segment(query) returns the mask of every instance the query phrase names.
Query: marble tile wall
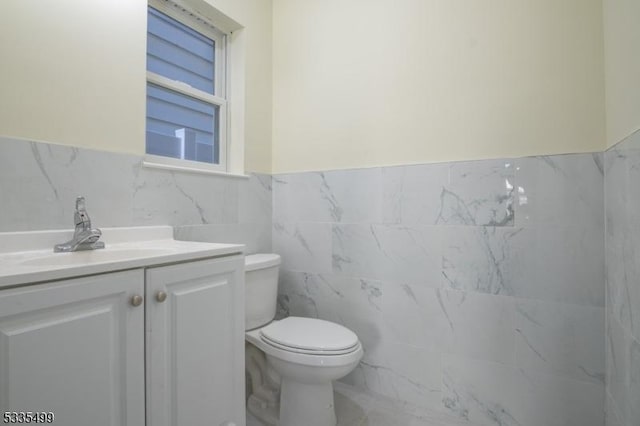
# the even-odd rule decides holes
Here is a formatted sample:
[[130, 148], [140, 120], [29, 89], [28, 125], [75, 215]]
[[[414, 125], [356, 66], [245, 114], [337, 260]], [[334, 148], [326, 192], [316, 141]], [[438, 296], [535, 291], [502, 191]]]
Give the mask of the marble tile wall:
[[604, 425], [605, 329], [603, 173], [603, 154], [571, 155], [273, 175], [273, 250], [283, 256], [279, 293], [279, 306], [285, 313], [334, 320], [356, 331], [366, 349], [363, 361], [345, 381], [357, 388], [425, 408], [439, 410], [478, 425], [563, 426], [600, 426]]
[[640, 426], [640, 130], [605, 153], [605, 204], [606, 226], [606, 320], [606, 426]]
[[[245, 243], [249, 252], [273, 250], [283, 256], [279, 303], [290, 314], [325, 318], [341, 323], [357, 332], [367, 351], [361, 365], [344, 381], [362, 390], [428, 409], [435, 409], [476, 425], [566, 426], [602, 426], [605, 400], [608, 425], [639, 426], [629, 421], [637, 417], [640, 352], [638, 341], [640, 294], [635, 250], [640, 247], [639, 198], [633, 183], [639, 181], [640, 143], [635, 139], [603, 154], [587, 154], [275, 175], [254, 174], [247, 180], [142, 168], [142, 157], [0, 138], [0, 231], [71, 228], [75, 195], [85, 195], [96, 227], [171, 224], [178, 239]], [[605, 369], [605, 334], [603, 167], [607, 167], [607, 337]], [[606, 398], [604, 388], [605, 371], [608, 377]]]
[[271, 251], [272, 210], [271, 175], [253, 174], [247, 179], [168, 171], [143, 167], [141, 156], [104, 152], [36, 142], [27, 142], [0, 137], [0, 232], [45, 229], [72, 229], [76, 195], [84, 195], [94, 226], [101, 227], [159, 225], [171, 225], [175, 227], [176, 238], [203, 241], [245, 243], [248, 252]]

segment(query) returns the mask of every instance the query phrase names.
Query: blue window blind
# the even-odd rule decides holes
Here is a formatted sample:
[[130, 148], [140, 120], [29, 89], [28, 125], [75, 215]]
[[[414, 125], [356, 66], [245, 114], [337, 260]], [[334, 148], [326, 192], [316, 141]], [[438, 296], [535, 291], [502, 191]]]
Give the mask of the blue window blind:
[[158, 155], [216, 164], [219, 163], [219, 150], [217, 126], [219, 119], [219, 106], [210, 104], [156, 85], [147, 83], [147, 131], [146, 142], [148, 154]]
[[149, 8], [148, 19], [147, 52], [147, 70], [161, 75], [171, 79], [181, 81], [210, 94], [214, 94], [215, 62], [215, 42], [177, 21], [152, 8]]
[[[220, 164], [219, 134], [220, 106], [200, 100], [164, 86], [148, 82], [147, 91], [146, 152], [150, 154], [215, 164]], [[193, 88], [210, 95], [215, 93], [215, 56], [216, 42], [159, 11], [148, 7], [147, 70], [166, 78], [188, 84]]]

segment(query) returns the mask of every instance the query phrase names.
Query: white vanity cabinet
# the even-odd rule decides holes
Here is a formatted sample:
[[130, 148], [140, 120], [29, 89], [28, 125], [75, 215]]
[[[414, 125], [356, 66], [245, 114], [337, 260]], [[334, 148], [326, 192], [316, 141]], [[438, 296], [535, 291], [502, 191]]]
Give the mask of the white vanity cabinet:
[[68, 426], [199, 426], [244, 425], [244, 313], [243, 256], [235, 254], [229, 256], [90, 276], [0, 290], [0, 416], [6, 411], [54, 412], [56, 424]]
[[144, 425], [144, 310], [142, 306], [135, 307], [130, 302], [132, 295], [142, 295], [144, 291], [144, 271], [140, 269], [35, 285], [0, 291], [0, 414], [7, 412], [52, 412], [56, 418], [53, 424], [69, 426], [132, 426]]
[[239, 426], [244, 424], [244, 284], [244, 258], [240, 256], [146, 269], [146, 348], [147, 398], [147, 426], [177, 426], [198, 425], [225, 426], [233, 424]]

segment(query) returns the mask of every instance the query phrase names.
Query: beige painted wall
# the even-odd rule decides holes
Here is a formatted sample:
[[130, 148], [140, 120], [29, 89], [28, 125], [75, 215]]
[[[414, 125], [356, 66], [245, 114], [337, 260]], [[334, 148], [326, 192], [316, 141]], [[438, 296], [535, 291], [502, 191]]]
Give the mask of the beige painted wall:
[[[0, 83], [0, 135], [111, 151], [144, 154], [145, 102], [146, 0], [117, 0], [103, 1], [69, 0], [44, 1], [40, 0], [4, 0], [0, 17], [0, 59], [2, 67]], [[246, 81], [245, 166], [248, 171], [270, 172], [271, 165], [271, 0], [205, 0], [245, 27]]]
[[603, 150], [605, 133], [602, 9], [601, 0], [446, 0], [274, 0], [273, 23], [274, 79], [273, 172], [327, 169]]
[[144, 149], [145, 72], [146, 34], [142, 30], [146, 25], [146, 3], [142, 1], [121, 0], [109, 1], [61, 0], [52, 1], [30, 0], [8, 0], [3, 2], [0, 17], [0, 59], [2, 66], [0, 85], [0, 134], [63, 144], [115, 151], [137, 153]]
[[272, 161], [272, 12], [272, 0], [205, 0], [221, 11], [238, 21], [245, 27], [246, 35], [246, 74], [245, 151], [245, 166], [248, 171], [270, 173]]
[[603, 0], [604, 18], [605, 60], [606, 92], [607, 130], [607, 147], [612, 146], [640, 128], [640, 27], [639, 23], [640, 13], [640, 0]]

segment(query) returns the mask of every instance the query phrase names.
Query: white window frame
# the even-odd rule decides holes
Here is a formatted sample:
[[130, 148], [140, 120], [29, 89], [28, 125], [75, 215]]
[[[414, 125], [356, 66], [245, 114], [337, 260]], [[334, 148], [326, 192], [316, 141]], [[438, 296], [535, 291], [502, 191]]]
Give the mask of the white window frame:
[[215, 42], [215, 69], [214, 94], [208, 93], [181, 81], [173, 80], [147, 70], [146, 75], [147, 82], [199, 100], [219, 108], [218, 126], [218, 153], [219, 163], [215, 164], [176, 158], [147, 154], [145, 145], [145, 153], [144, 162], [145, 166], [167, 169], [221, 173], [227, 173], [229, 169], [229, 130], [230, 125], [228, 96], [229, 92], [228, 75], [228, 34], [215, 27], [213, 23], [209, 22], [187, 9], [184, 5], [167, 0], [148, 0], [148, 6], [153, 8], [201, 34]]

